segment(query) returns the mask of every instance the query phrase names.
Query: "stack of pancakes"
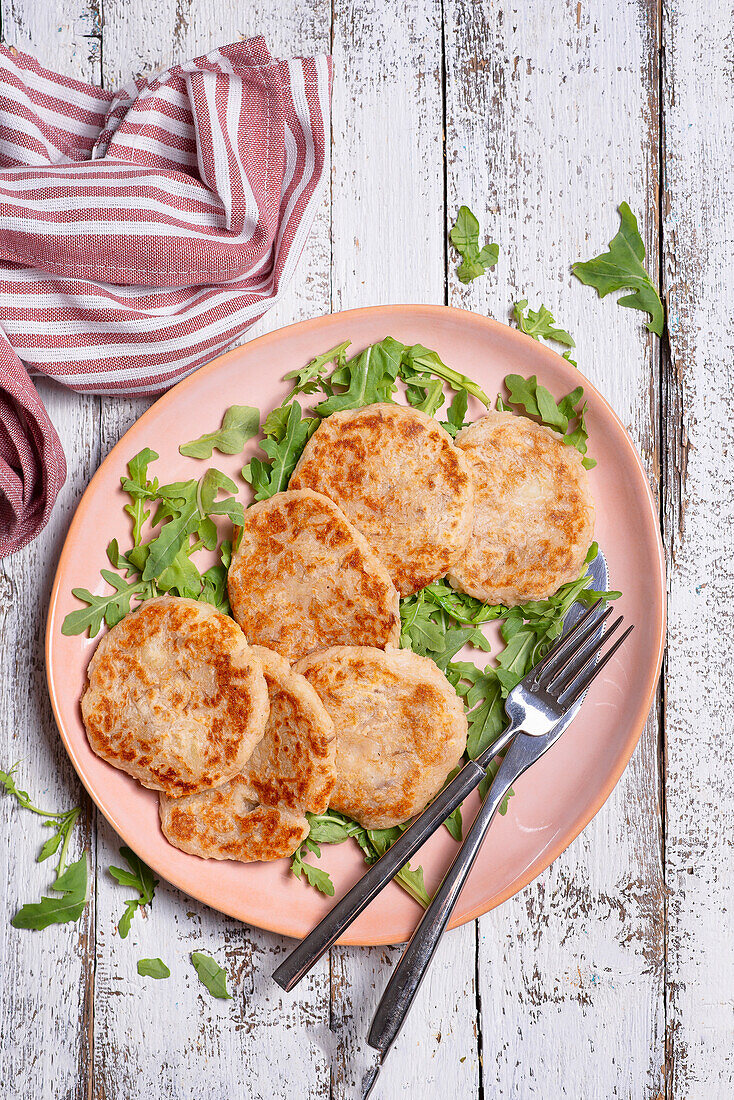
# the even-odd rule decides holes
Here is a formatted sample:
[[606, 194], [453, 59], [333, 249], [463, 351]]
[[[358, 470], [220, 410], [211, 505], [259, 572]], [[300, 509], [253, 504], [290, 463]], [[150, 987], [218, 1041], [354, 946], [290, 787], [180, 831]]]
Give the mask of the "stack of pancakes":
[[82, 710], [90, 745], [102, 758], [159, 792], [162, 830], [172, 844], [200, 857], [249, 861], [292, 855], [309, 831], [307, 812], [320, 814], [330, 806], [369, 828], [385, 828], [407, 821], [431, 800], [463, 756], [468, 728], [462, 703], [434, 661], [398, 647], [400, 632], [399, 599], [444, 576], [455, 588], [489, 602], [513, 605], [545, 597], [579, 575], [593, 535], [593, 505], [580, 455], [551, 431], [515, 414], [492, 412], [452, 438], [427, 414], [389, 403], [336, 413], [323, 421], [307, 444], [286, 490], [249, 508], [229, 573], [228, 590], [234, 621], [205, 603], [167, 596], [149, 600], [107, 632], [91, 660]]

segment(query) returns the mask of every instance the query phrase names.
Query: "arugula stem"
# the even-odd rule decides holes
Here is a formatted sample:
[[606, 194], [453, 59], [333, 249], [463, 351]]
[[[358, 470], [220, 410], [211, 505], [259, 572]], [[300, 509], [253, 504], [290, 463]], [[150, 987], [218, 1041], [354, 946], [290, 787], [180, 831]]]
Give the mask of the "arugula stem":
[[60, 877], [66, 868], [66, 855], [69, 846], [74, 825], [81, 813], [81, 808], [75, 808], [66, 814], [68, 821], [63, 824], [64, 833], [64, 837], [57, 867], [57, 879]]

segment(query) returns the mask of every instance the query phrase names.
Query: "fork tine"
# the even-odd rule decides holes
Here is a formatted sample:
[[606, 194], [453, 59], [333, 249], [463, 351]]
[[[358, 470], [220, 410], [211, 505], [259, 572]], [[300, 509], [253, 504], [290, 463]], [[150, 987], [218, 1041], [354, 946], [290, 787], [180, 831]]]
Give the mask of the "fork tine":
[[[620, 647], [634, 628], [634, 624], [631, 624], [599, 661], [594, 665], [583, 676], [584, 667], [572, 679], [566, 690], [578, 679], [579, 682], [568, 699], [564, 699], [561, 704], [565, 709], [570, 708], [582, 695]], [[614, 623], [614, 628], [621, 622], [621, 618]], [[612, 631], [608, 631], [603, 640], [605, 641]]]
[[532, 683], [537, 686], [548, 669], [558, 658], [565, 655], [570, 649], [572, 654], [577, 651], [579, 636], [583, 632], [582, 642], [589, 633], [585, 628], [591, 623], [592, 630], [597, 624], [597, 620], [593, 618], [595, 613], [604, 601], [600, 598], [589, 608], [584, 612], [576, 624], [568, 631], [554, 644], [546, 655], [534, 669], [532, 675]]
[[[569, 686], [571, 682], [581, 674], [598, 655], [603, 640], [611, 636], [623, 620], [621, 616], [609, 627], [603, 636], [594, 637], [595, 632], [609, 617], [612, 613], [612, 608], [608, 607], [603, 614], [589, 626], [585, 633], [586, 637], [579, 642], [560, 667], [551, 671], [551, 678], [544, 683], [544, 688], [548, 693], [558, 696]], [[564, 683], [564, 687], [557, 687], [559, 682]], [[570, 674], [565, 674], [570, 668]]]

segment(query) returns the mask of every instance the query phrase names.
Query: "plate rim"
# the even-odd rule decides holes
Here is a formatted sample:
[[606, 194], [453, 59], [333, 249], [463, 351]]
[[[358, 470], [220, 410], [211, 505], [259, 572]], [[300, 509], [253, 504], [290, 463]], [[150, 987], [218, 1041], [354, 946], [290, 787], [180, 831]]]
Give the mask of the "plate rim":
[[[157, 398], [131, 425], [99, 464], [78, 502], [66, 532], [54, 575], [47, 613], [44, 648], [46, 681], [57, 730], [67, 754], [80, 780], [97, 808], [124, 842], [129, 843], [124, 830], [100, 803], [84, 774], [64, 727], [52, 672], [52, 644], [55, 633], [56, 608], [72, 531], [82, 521], [97, 482], [106, 466], [114, 460], [130, 432], [181, 392], [196, 384], [198, 379], [217, 370], [223, 362], [279, 340], [284, 333], [315, 331], [337, 318], [346, 320], [411, 312], [417, 318], [453, 317], [469, 325], [508, 336], [532, 350], [533, 356], [554, 360], [562, 356], [514, 327], [478, 313], [452, 306], [414, 303], [395, 303], [362, 307], [325, 314], [286, 325], [229, 349], [201, 366]], [[644, 486], [648, 508], [645, 519], [654, 531], [658, 570], [655, 589], [660, 601], [656, 625], [657, 650], [644, 686], [643, 701], [630, 720], [627, 737], [621, 749], [616, 766], [610, 770], [588, 809], [581, 812], [569, 829], [563, 833], [496, 896], [488, 903], [480, 902], [467, 912], [451, 918], [448, 929], [457, 928], [493, 910], [522, 890], [547, 869], [578, 837], [597, 814], [612, 793], [628, 764], [641, 736], [656, 694], [665, 646], [667, 611], [666, 560], [655, 502], [641, 457], [618, 415], [596, 387], [579, 369], [574, 367], [587, 394], [591, 392], [604, 408], [616, 430], [620, 442], [632, 459]], [[293, 939], [293, 933], [276, 918], [267, 924], [234, 917], [194, 891], [177, 876], [171, 877], [151, 867], [166, 881], [192, 898], [242, 923]], [[348, 946], [388, 946], [396, 942], [391, 938], [364, 937], [347, 932], [336, 944]]]

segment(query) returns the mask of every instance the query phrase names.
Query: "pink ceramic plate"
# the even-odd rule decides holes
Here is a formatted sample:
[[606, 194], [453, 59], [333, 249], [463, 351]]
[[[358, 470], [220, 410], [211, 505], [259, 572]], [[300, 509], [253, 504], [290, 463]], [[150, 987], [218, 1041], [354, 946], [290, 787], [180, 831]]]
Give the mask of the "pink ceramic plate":
[[[257, 405], [263, 412], [281, 403], [287, 391], [282, 375], [347, 338], [355, 351], [386, 336], [436, 349], [445, 362], [479, 382], [490, 395], [499, 391], [506, 373], [535, 374], [557, 397], [583, 382], [587, 398], [591, 452], [599, 464], [590, 474], [597, 508], [596, 537], [607, 558], [612, 586], [624, 591], [619, 606], [637, 629], [592, 689], [577, 719], [554, 748], [520, 781], [506, 816], [498, 818], [460, 899], [453, 926], [477, 917], [512, 896], [548, 866], [582, 830], [608, 797], [632, 754], [649, 710], [661, 664], [664, 627], [664, 567], [657, 517], [641, 462], [624, 428], [602, 397], [561, 357], [514, 329], [469, 312], [435, 306], [395, 306], [360, 309], [307, 321], [261, 337], [214, 360], [159, 399], [122, 438], [96, 472], [75, 514], [60, 558], [50, 604], [46, 644], [49, 690], [61, 735], [73, 763], [90, 794], [118, 834], [160, 875], [191, 895], [240, 920], [293, 937], [303, 937], [327, 911], [333, 902], [290, 875], [287, 862], [248, 864], [202, 860], [169, 846], [159, 827], [157, 796], [98, 758], [88, 747], [79, 707], [87, 665], [98, 640], [61, 635], [64, 615], [79, 605], [70, 592], [74, 586], [106, 591], [98, 569], [107, 565], [105, 549], [113, 535], [128, 545], [129, 525], [119, 480], [130, 457], [147, 445], [161, 454], [153, 470], [166, 482], [198, 476], [205, 465], [179, 455], [178, 445], [216, 427], [225, 408], [234, 403]], [[344, 942], [375, 945], [405, 942], [417, 921], [420, 907], [392, 883], [351, 927]], [[340, 897], [365, 870], [361, 855], [353, 843], [323, 847], [321, 863], [330, 873]], [[443, 828], [419, 853], [429, 891], [436, 886], [457, 848]], [[211, 463], [234, 475], [243, 459], [215, 454]], [[475, 801], [465, 805], [465, 823], [477, 808]], [[468, 415], [479, 416], [483, 408], [476, 402]]]

